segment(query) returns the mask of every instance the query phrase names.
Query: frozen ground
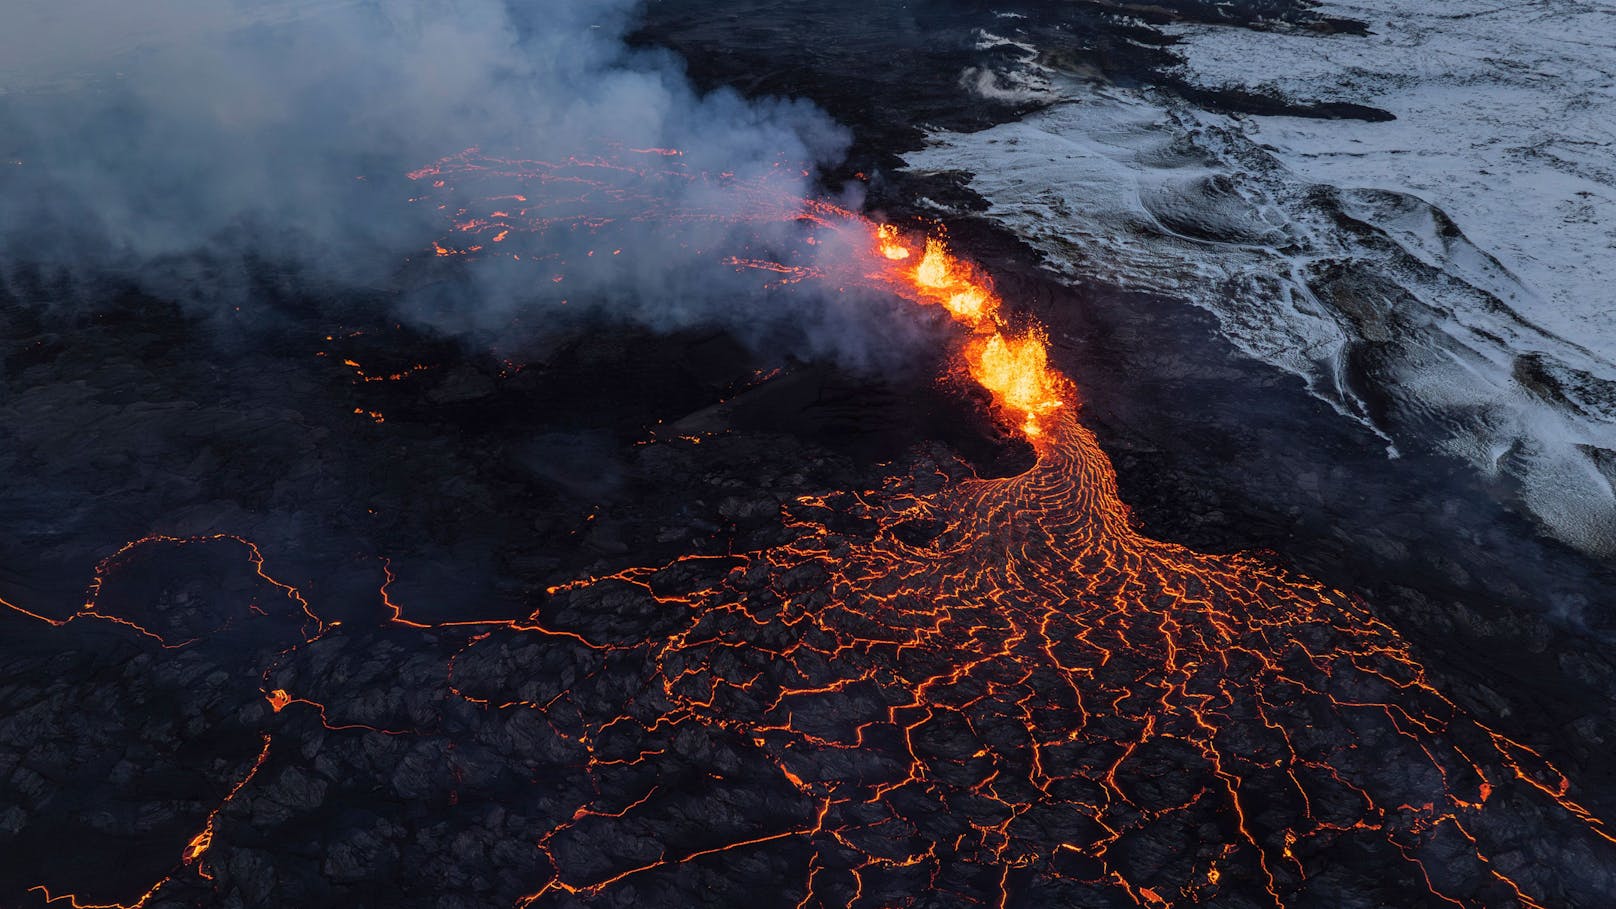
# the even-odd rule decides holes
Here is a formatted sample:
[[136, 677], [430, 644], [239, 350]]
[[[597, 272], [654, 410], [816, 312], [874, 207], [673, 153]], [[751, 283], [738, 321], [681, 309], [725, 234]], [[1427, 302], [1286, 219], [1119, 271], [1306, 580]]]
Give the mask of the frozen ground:
[[[1236, 86], [1302, 101], [1337, 100], [1382, 107], [1399, 117], [1387, 123], [1213, 114], [1156, 89], [1123, 89], [1075, 78], [1051, 83], [1067, 100], [1022, 121], [975, 133], [938, 133], [908, 164], [919, 171], [967, 171], [996, 218], [1035, 244], [1059, 271], [1183, 297], [1215, 314], [1228, 337], [1247, 354], [1296, 373], [1343, 414], [1379, 432], [1390, 458], [1407, 451], [1438, 451], [1464, 458], [1554, 535], [1594, 555], [1616, 554], [1616, 321], [1606, 262], [1616, 242], [1616, 85], [1612, 10], [1565, 2], [1520, 5], [1500, 12], [1447, 3], [1437, 15], [1418, 3], [1379, 0], [1357, 6], [1327, 5], [1321, 12], [1369, 21], [1370, 36], [1254, 32], [1235, 28], [1179, 27], [1186, 77], [1210, 87]], [[1024, 80], [1046, 76], [1038, 59], [1028, 54]]]
[[1302, 178], [1322, 183], [1395, 189], [1414, 194], [1447, 212], [1463, 232], [1518, 277], [1528, 292], [1511, 302], [1515, 309], [1544, 328], [1609, 355], [1616, 350], [1616, 293], [1611, 292], [1611, 258], [1616, 249], [1616, 3], [1567, 0], [1509, 3], [1457, 0], [1436, 4], [1397, 0], [1325, 3], [1319, 12], [1366, 22], [1369, 36], [1259, 32], [1233, 28], [1179, 27], [1187, 76], [1209, 86], [1265, 87], [1288, 97], [1348, 101], [1384, 108], [1399, 119], [1385, 123], [1276, 117], [1251, 118], [1247, 132]]

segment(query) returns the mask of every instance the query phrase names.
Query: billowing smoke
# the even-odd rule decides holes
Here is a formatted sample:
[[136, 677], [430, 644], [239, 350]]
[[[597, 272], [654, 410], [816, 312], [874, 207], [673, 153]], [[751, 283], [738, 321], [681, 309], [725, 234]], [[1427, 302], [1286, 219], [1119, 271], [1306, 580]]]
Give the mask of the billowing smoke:
[[[514, 268], [470, 269], [451, 293], [442, 282], [400, 278], [400, 263], [425, 251], [447, 229], [446, 200], [420, 200], [422, 187], [405, 174], [470, 146], [544, 162], [608, 156], [642, 148], [678, 148], [681, 172], [724, 179], [642, 180], [629, 172], [621, 189], [655, 197], [633, 221], [639, 246], [611, 267], [596, 264], [564, 286], [574, 304], [616, 306], [654, 326], [725, 317], [735, 306], [725, 282], [692, 277], [696, 257], [721, 248], [770, 242], [767, 233], [791, 230], [788, 218], [738, 240], [734, 220], [763, 202], [746, 189], [767, 182], [772, 200], [813, 195], [816, 168], [840, 157], [848, 134], [810, 103], [784, 99], [744, 99], [732, 91], [697, 92], [673, 54], [629, 48], [623, 40], [637, 13], [635, 0], [441, 0], [424, 4], [314, 0], [170, 0], [132, 5], [101, 0], [25, 0], [0, 35], [0, 274], [111, 272], [162, 295], [206, 307], [249, 306], [243, 275], [256, 266], [309, 275], [332, 286], [386, 287], [405, 312], [461, 329], [495, 329], [519, 307], [560, 303], [547, 270]], [[600, 240], [575, 227], [544, 232], [528, 250], [560, 262], [582, 260]], [[693, 210], [715, 215], [659, 226], [657, 213]]]

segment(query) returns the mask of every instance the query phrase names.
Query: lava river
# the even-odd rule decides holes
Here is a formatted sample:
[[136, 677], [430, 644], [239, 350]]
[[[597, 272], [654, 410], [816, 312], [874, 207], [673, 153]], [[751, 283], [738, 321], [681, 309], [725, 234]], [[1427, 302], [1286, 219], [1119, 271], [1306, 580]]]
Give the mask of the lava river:
[[[363, 631], [320, 618], [320, 607], [280, 581], [268, 593], [303, 630], [263, 671], [261, 696], [277, 718], [297, 714], [340, 734], [384, 740], [432, 735], [485, 744], [519, 726], [544, 739], [550, 775], [501, 785], [546, 794], [507, 857], [480, 855], [459, 860], [519, 863], [528, 880], [517, 906], [738, 903], [789, 906], [1555, 906], [1609, 886], [1616, 836], [1579, 802], [1573, 784], [1530, 748], [1468, 715], [1433, 685], [1402, 637], [1351, 596], [1247, 554], [1207, 555], [1142, 536], [1119, 497], [1110, 461], [1078, 419], [1078, 393], [1049, 366], [1043, 331], [1006, 310], [987, 277], [936, 239], [913, 235], [826, 203], [768, 206], [843, 257], [790, 261], [729, 255], [721, 266], [780, 280], [872, 287], [942, 312], [955, 324], [959, 369], [990, 392], [1008, 424], [1029, 436], [1037, 465], [1013, 478], [983, 479], [942, 454], [922, 454], [880, 488], [800, 499], [783, 510], [788, 542], [762, 551], [697, 556], [558, 584], [527, 620], [439, 625], [411, 621], [383, 587], [384, 629], [449, 646], [441, 682], [455, 708], [453, 724], [368, 726], [345, 718], [327, 693], [299, 690], [298, 662], [326, 639]], [[250, 825], [210, 817], [171, 876], [123, 906], [152, 904], [169, 886], [223, 886], [212, 856]], [[558, 229], [501, 209], [504, 218], [464, 212], [440, 256], [484, 252], [513, 231]], [[280, 732], [267, 725], [262, 754], [244, 756], [232, 799], [251, 799], [260, 766], [276, 766]], [[499, 169], [470, 153], [417, 174], [423, 180]], [[617, 615], [604, 637], [574, 617]], [[255, 546], [246, 550], [260, 578], [271, 578]], [[714, 877], [745, 885], [714, 897]]]

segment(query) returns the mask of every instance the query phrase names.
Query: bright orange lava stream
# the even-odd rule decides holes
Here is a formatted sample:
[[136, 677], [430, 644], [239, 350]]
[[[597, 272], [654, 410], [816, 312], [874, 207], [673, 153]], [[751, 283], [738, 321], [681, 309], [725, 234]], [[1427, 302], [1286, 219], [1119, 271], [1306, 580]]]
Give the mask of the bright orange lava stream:
[[[1021, 428], [1029, 437], [1041, 435], [1041, 418], [1063, 406], [1063, 386], [1069, 384], [1047, 367], [1047, 338], [1040, 328], [1030, 329], [1018, 337], [1007, 337], [1000, 313], [1000, 303], [986, 280], [947, 251], [943, 243], [933, 237], [925, 240], [924, 253], [911, 275], [901, 270], [898, 279], [909, 278], [916, 293], [926, 302], [940, 304], [957, 320], [982, 337], [974, 338], [965, 349], [971, 375], [1007, 410], [1021, 416]], [[881, 254], [888, 259], [905, 262], [911, 254], [885, 225], [877, 230], [876, 239]]]
[[[534, 840], [544, 873], [519, 906], [601, 895], [721, 854], [788, 849], [808, 856], [790, 898], [802, 907], [877, 903], [876, 893], [951, 893], [961, 902], [1049, 904], [1108, 898], [1145, 906], [1204, 903], [1231, 889], [1278, 906], [1332, 904], [1332, 854], [1389, 856], [1384, 875], [1430, 892], [1414, 902], [1541, 907], [1553, 896], [1532, 892], [1554, 874], [1531, 876], [1530, 842], [1611, 856], [1616, 836], [1571, 794], [1573, 784], [1534, 751], [1473, 719], [1433, 685], [1403, 639], [1351, 597], [1250, 555], [1209, 555], [1141, 536], [1120, 499], [1110, 461], [1078, 419], [1070, 385], [1049, 367], [1045, 335], [1036, 327], [1012, 330], [989, 280], [934, 238], [913, 241], [835, 206], [810, 201], [789, 215], [855, 240], [846, 261], [800, 266], [730, 258], [731, 267], [866, 283], [944, 310], [960, 324], [963, 366], [1035, 442], [1037, 466], [1014, 478], [966, 479], [924, 460], [877, 491], [800, 499], [783, 510], [791, 541], [763, 552], [693, 557], [559, 584], [526, 621], [429, 624], [409, 620], [383, 584], [387, 625], [438, 634], [464, 627], [465, 643], [445, 669], [453, 693], [491, 716], [534, 710], [563, 738], [594, 794]], [[691, 728], [730, 736], [765, 759], [793, 812], [721, 826], [660, 844], [660, 856], [573, 858], [583, 833], [683, 811], [669, 786], [624, 793], [607, 784], [623, 767], [654, 771]], [[603, 713], [598, 700], [540, 678], [527, 698], [484, 682], [517, 640], [561, 649], [582, 680], [632, 664], [644, 675]], [[543, 616], [628, 601], [678, 621], [672, 630], [598, 642]], [[277, 716], [308, 706], [325, 727], [361, 734], [413, 734], [332, 721], [325, 706], [276, 684], [266, 668], [263, 695]], [[291, 587], [266, 575], [256, 546], [235, 540], [307, 622], [307, 641], [338, 632]], [[180, 857], [189, 868], [222, 843], [212, 817]], [[103, 564], [81, 617], [134, 623], [95, 612], [95, 592], [117, 557]], [[520, 230], [519, 218], [481, 218], [472, 232]], [[1174, 854], [1139, 857], [1146, 837], [1178, 847]], [[269, 751], [265, 750], [229, 797], [240, 798]], [[124, 907], [146, 905], [168, 878]], [[556, 166], [540, 172], [552, 182], [571, 172]], [[419, 175], [448, 180], [448, 164]], [[1535, 820], [1523, 835], [1515, 811]]]

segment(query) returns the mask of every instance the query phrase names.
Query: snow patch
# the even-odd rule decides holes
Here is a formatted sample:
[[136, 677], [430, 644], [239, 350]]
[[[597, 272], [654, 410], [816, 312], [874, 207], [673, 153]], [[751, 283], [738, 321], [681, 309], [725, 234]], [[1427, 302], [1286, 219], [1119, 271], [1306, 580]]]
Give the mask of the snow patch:
[[[1591, 553], [1616, 555], [1616, 367], [1608, 357], [1616, 339], [1602, 336], [1601, 307], [1584, 306], [1556, 321], [1540, 317], [1557, 303], [1556, 293], [1526, 281], [1487, 244], [1470, 236], [1469, 220], [1502, 215], [1486, 209], [1459, 225], [1425, 193], [1395, 184], [1329, 179], [1264, 146], [1252, 119], [1208, 113], [1163, 93], [1068, 81], [1057, 86], [1069, 102], [978, 133], [938, 133], [907, 161], [918, 172], [969, 172], [971, 187], [990, 203], [986, 213], [1029, 240], [1058, 273], [1179, 296], [1214, 313], [1223, 332], [1243, 353], [1301, 376], [1317, 396], [1382, 436], [1389, 454], [1423, 448], [1457, 455], [1516, 490], [1515, 500], [1555, 535]], [[1355, 122], [1327, 138], [1351, 149], [1351, 137], [1380, 127]], [[1539, 235], [1544, 258], [1559, 254], [1551, 233]], [[1567, 340], [1543, 325], [1579, 328]], [[1362, 398], [1364, 381], [1375, 384], [1374, 405]], [[1488, 204], [1520, 207], [1529, 203], [1506, 200]]]

